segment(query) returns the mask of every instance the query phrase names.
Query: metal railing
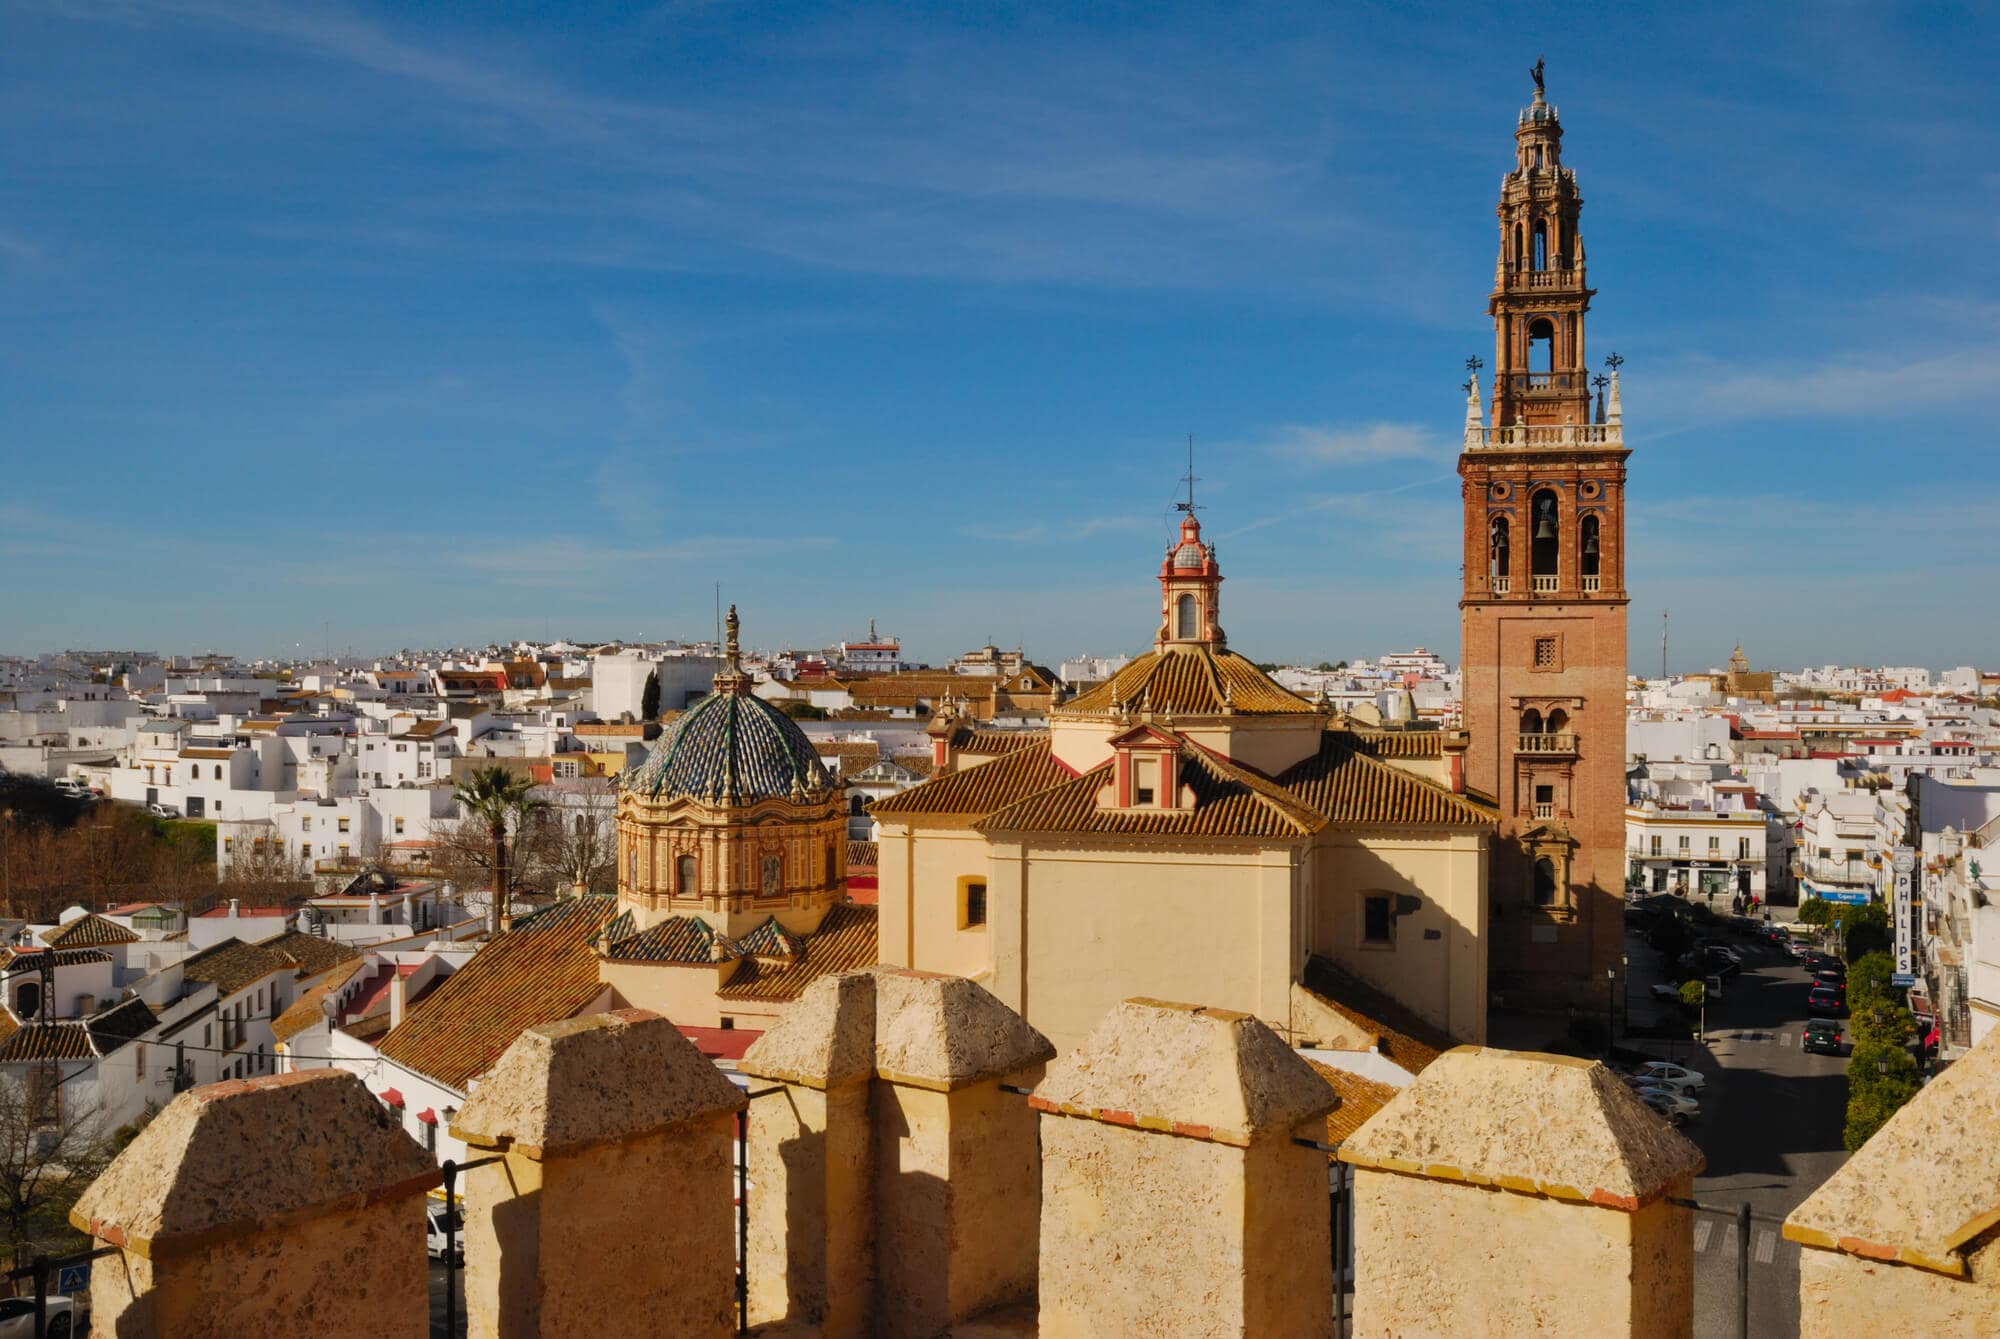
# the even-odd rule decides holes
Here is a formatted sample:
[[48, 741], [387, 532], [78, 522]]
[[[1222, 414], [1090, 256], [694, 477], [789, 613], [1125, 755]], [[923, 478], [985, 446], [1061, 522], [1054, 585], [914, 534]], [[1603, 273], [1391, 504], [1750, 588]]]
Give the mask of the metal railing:
[[1543, 733], [1539, 732], [1525, 732], [1518, 735], [1517, 752], [1533, 754], [1572, 754], [1576, 752], [1576, 736], [1570, 732]]
[[[33, 1339], [49, 1339], [49, 1319], [48, 1315], [49, 1287], [52, 1275], [59, 1278], [61, 1271], [104, 1257], [119, 1254], [119, 1247], [106, 1246], [89, 1251], [58, 1257], [39, 1254], [33, 1257], [29, 1264], [10, 1270], [6, 1276], [11, 1283], [30, 1277], [35, 1281]], [[75, 1322], [76, 1313], [73, 1309], [65, 1318], [69, 1335], [76, 1335]]]

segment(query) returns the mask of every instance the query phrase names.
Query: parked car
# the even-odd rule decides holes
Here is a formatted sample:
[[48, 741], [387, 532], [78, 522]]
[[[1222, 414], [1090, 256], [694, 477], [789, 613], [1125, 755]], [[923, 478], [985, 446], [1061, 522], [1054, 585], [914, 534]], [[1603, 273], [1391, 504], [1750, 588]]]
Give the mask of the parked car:
[[1838, 1017], [1845, 1014], [1844, 993], [1826, 986], [1815, 986], [1809, 993], [1807, 1005], [1809, 1013], [1833, 1017]]
[[[35, 1334], [35, 1304], [31, 1297], [0, 1298], [0, 1339], [32, 1339]], [[47, 1299], [47, 1320], [46, 1333], [50, 1339], [70, 1339], [74, 1328], [82, 1319], [71, 1299], [57, 1296]]]
[[1673, 1125], [1680, 1126], [1697, 1117], [1700, 1111], [1699, 1103], [1679, 1090], [1658, 1086], [1636, 1089], [1636, 1094], [1651, 1107], [1667, 1118]]
[[1667, 983], [1653, 985], [1650, 990], [1653, 997], [1660, 1000], [1678, 1003], [1681, 997], [1681, 988], [1679, 984]]
[[1803, 1049], [1810, 1052], [1835, 1055], [1843, 1054], [1844, 1046], [1841, 1024], [1835, 1019], [1815, 1018], [1807, 1021], [1802, 1034], [1801, 1044]]
[[1826, 968], [1815, 971], [1813, 979], [1815, 984], [1839, 988], [1844, 990], [1846, 982], [1844, 971], [1837, 968]]
[[152, 802], [146, 806], [148, 814], [162, 818], [177, 818], [181, 816], [179, 810], [173, 806], [159, 802]]
[[1705, 1075], [1670, 1061], [1648, 1061], [1635, 1068], [1634, 1073], [1663, 1085], [1700, 1090], [1705, 1086]]
[[[447, 1239], [446, 1209], [440, 1200], [432, 1199], [426, 1204], [427, 1225], [426, 1239], [429, 1256], [436, 1261], [445, 1259], [447, 1251]], [[456, 1260], [462, 1262], [463, 1257], [464, 1226], [462, 1209], [456, 1207], [450, 1210], [453, 1221], [451, 1225], [457, 1239], [452, 1243]]]

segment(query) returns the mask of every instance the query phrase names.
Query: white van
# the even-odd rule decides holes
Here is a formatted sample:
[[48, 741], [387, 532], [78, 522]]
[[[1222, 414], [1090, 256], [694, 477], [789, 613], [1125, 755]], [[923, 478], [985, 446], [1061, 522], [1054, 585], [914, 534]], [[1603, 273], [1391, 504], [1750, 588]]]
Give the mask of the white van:
[[459, 1263], [463, 1261], [463, 1242], [464, 1224], [462, 1207], [446, 1208], [442, 1195], [434, 1194], [426, 1200], [426, 1238], [428, 1254], [434, 1260], [443, 1260], [446, 1256], [448, 1240], [446, 1222], [447, 1211], [452, 1215], [455, 1238], [452, 1242]]

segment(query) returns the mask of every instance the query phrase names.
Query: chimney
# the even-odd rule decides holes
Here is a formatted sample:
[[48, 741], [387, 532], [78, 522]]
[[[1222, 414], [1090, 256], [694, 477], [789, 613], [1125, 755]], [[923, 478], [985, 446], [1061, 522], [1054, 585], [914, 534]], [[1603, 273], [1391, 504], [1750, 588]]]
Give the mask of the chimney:
[[1465, 794], [1465, 764], [1471, 738], [1469, 732], [1462, 729], [1444, 731], [1441, 744], [1447, 772], [1446, 782], [1452, 793], [1460, 795]]
[[233, 919], [238, 918], [240, 913], [239, 906], [239, 899], [231, 898], [228, 904], [228, 918]]
[[399, 1026], [405, 1015], [407, 1004], [406, 980], [392, 962], [390, 969], [393, 973], [390, 988], [390, 1000], [391, 1028]]

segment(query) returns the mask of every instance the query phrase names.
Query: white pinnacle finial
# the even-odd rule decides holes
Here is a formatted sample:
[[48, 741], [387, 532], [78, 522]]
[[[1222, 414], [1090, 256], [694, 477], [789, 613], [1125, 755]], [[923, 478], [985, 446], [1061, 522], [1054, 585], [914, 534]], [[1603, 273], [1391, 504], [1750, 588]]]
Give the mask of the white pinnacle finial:
[[1606, 425], [1622, 425], [1622, 407], [1620, 389], [1619, 371], [1614, 367], [1611, 374], [1608, 400], [1606, 410]]

